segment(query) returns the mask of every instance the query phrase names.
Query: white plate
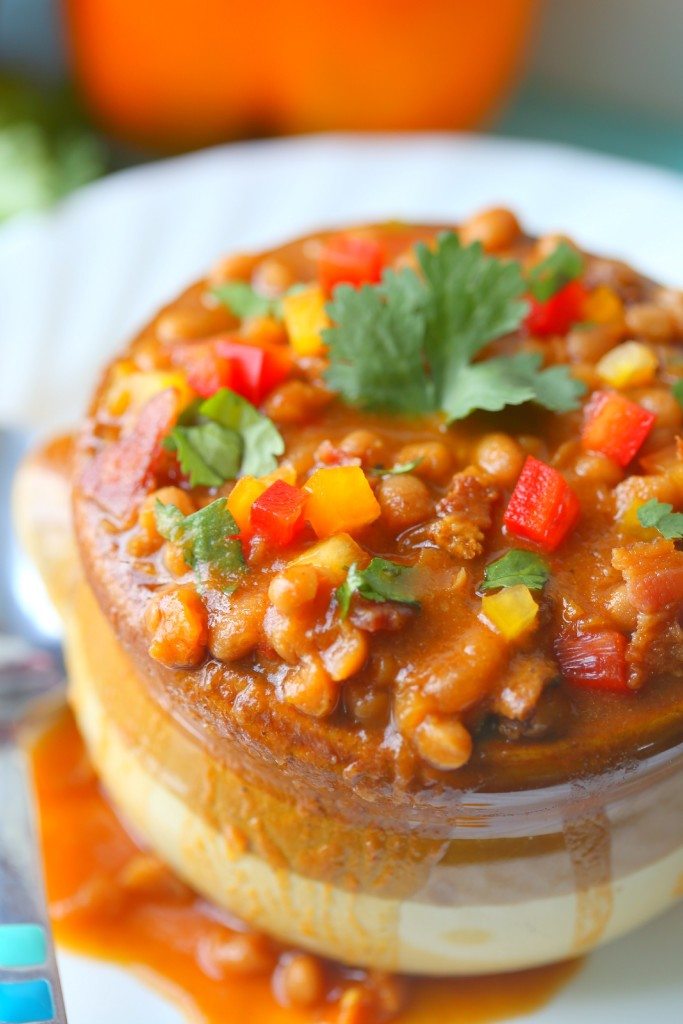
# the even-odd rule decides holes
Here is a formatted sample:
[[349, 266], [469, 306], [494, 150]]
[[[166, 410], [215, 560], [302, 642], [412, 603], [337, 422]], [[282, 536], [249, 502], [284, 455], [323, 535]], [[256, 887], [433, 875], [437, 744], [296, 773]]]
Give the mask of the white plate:
[[[252, 143], [220, 148], [118, 174], [86, 188], [51, 214], [15, 220], [0, 232], [0, 422], [29, 422], [47, 429], [78, 420], [90, 386], [105, 358], [162, 302], [228, 250], [263, 246], [322, 225], [385, 218], [456, 219], [482, 206], [498, 203], [513, 205], [532, 232], [564, 230], [587, 247], [627, 258], [642, 270], [667, 282], [683, 284], [683, 179], [670, 173], [561, 147], [488, 138], [429, 136], [335, 136]], [[640, 1024], [649, 1019], [668, 1024], [683, 1018], [683, 909], [682, 905], [658, 921], [592, 956], [584, 970], [548, 1007], [526, 1019], [541, 1024]], [[70, 1024], [92, 1024], [97, 1006], [97, 1024], [177, 1024], [179, 1013], [121, 970], [66, 954], [61, 959]]]

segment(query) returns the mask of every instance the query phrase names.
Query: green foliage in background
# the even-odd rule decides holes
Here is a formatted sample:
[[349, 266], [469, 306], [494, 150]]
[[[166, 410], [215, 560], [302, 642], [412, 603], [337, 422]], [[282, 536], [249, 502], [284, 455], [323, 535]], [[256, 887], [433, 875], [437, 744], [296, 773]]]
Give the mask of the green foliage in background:
[[0, 222], [18, 212], [46, 207], [78, 186], [98, 177], [105, 170], [105, 148], [88, 126], [70, 92], [64, 87], [53, 88], [48, 93], [19, 80], [0, 77]]

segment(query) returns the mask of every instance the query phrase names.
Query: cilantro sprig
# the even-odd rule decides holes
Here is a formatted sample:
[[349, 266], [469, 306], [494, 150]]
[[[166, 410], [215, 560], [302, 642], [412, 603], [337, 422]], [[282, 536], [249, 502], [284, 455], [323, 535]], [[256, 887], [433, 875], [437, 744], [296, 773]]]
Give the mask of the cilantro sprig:
[[270, 316], [281, 317], [281, 304], [279, 299], [272, 299], [259, 293], [247, 282], [237, 280], [223, 283], [210, 288], [211, 295], [228, 308], [240, 319], [246, 319], [261, 316]]
[[196, 580], [202, 589], [210, 585], [217, 586], [227, 592], [232, 592], [237, 587], [239, 574], [245, 571], [246, 567], [241, 543], [237, 536], [239, 529], [227, 506], [226, 498], [221, 498], [186, 517], [176, 506], [157, 501], [155, 508], [156, 525], [161, 536], [182, 548], [184, 560], [194, 569]]
[[550, 577], [550, 571], [546, 562], [536, 553], [521, 549], [512, 549], [503, 556], [485, 567], [484, 578], [478, 589], [483, 590], [498, 588], [507, 588], [521, 584], [525, 585], [531, 589], [541, 590]]
[[683, 513], [673, 511], [673, 505], [659, 501], [655, 499], [651, 499], [638, 508], [636, 513], [638, 521], [642, 527], [656, 529], [664, 538], [672, 540], [683, 539]]
[[542, 302], [547, 301], [567, 284], [581, 276], [584, 268], [584, 260], [580, 253], [565, 241], [560, 241], [551, 254], [531, 269], [527, 276], [528, 289], [535, 299]]
[[219, 486], [227, 480], [246, 475], [261, 476], [277, 468], [277, 456], [284, 452], [284, 442], [273, 422], [237, 393], [224, 388], [207, 400], [190, 406], [179, 423], [164, 440], [163, 445], [167, 450], [176, 451], [183, 472], [188, 475], [190, 486]]
[[464, 247], [453, 232], [441, 234], [433, 251], [423, 244], [415, 247], [421, 275], [412, 270], [386, 271], [380, 284], [355, 289], [347, 285], [338, 286], [327, 309], [334, 325], [323, 333], [331, 359], [325, 378], [351, 405], [412, 414], [443, 411], [448, 421], [462, 419], [476, 409], [494, 411], [532, 401], [559, 413], [575, 408], [586, 387], [572, 377], [564, 366], [541, 370], [541, 357], [536, 353], [522, 352], [512, 355], [478, 359], [489, 342], [517, 329], [528, 311], [523, 297], [527, 288], [519, 264], [485, 255], [479, 243]]
[[672, 392], [674, 396], [680, 405], [683, 406], [683, 378], [674, 383], [672, 386]]
[[412, 579], [414, 572], [412, 568], [375, 556], [365, 569], [360, 569], [355, 562], [349, 568], [346, 580], [335, 591], [342, 618], [346, 618], [349, 612], [352, 596], [356, 593], [368, 600], [380, 603], [392, 601], [420, 607], [412, 591]]

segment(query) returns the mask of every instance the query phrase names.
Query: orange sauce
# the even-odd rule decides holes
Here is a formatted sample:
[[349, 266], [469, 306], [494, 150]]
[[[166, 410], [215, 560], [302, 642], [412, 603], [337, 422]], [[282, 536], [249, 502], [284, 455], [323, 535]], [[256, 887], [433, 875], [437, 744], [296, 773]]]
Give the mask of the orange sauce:
[[[328, 1005], [310, 1010], [286, 1008], [275, 999], [269, 971], [259, 974], [214, 972], [205, 954], [211, 943], [233, 936], [240, 926], [200, 899], [154, 858], [147, 855], [126, 830], [103, 795], [71, 715], [65, 712], [33, 746], [32, 759], [39, 805], [48, 895], [56, 940], [69, 949], [132, 967], [150, 980], [191, 1017], [205, 1024], [229, 1024], [246, 1020], [253, 1024], [312, 1024], [322, 1019], [336, 1021], [334, 1006], [344, 988], [351, 984], [350, 972], [329, 965]], [[439, 980], [411, 979], [408, 983], [408, 1008], [393, 1020], [397, 1024], [487, 1024], [532, 1012], [545, 1004], [576, 972], [580, 962], [575, 961], [502, 976]], [[364, 1015], [361, 1024], [375, 1024]]]

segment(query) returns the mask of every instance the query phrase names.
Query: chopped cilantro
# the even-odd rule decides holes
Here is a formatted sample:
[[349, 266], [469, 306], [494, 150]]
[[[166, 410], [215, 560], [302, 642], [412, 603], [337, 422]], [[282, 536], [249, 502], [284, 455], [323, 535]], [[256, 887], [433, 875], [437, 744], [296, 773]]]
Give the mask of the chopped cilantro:
[[277, 456], [282, 455], [285, 449], [284, 441], [274, 423], [240, 395], [228, 389], [221, 389], [200, 406], [200, 413], [225, 428], [239, 433], [243, 446], [242, 459], [238, 475], [248, 475], [259, 476], [272, 472], [277, 466]]
[[280, 316], [280, 300], [261, 295], [255, 291], [251, 285], [243, 281], [229, 281], [211, 288], [211, 294], [241, 319], [262, 316]]
[[528, 309], [523, 297], [526, 286], [518, 263], [486, 256], [478, 243], [463, 248], [454, 232], [440, 235], [434, 251], [421, 244], [416, 249], [423, 277], [409, 269], [385, 272], [381, 284], [354, 289], [347, 285], [338, 286], [327, 309], [335, 325], [323, 332], [331, 358], [326, 380], [352, 405], [414, 414], [442, 411], [450, 421], [463, 418], [475, 409], [496, 410], [532, 400], [559, 413], [576, 407], [585, 385], [572, 378], [565, 366], [541, 371], [539, 355], [530, 352], [473, 361], [489, 342], [518, 328]]
[[672, 391], [674, 396], [681, 406], [683, 406], [683, 378], [674, 383], [672, 386]]
[[221, 389], [208, 400], [195, 404], [183, 414], [179, 423], [164, 440], [164, 447], [177, 452], [182, 471], [188, 475], [191, 486], [219, 486], [227, 480], [246, 475], [260, 476], [271, 472], [277, 465], [276, 457], [284, 452], [284, 443], [275, 425], [245, 399], [229, 389]]
[[356, 592], [368, 600], [376, 602], [394, 601], [419, 607], [419, 603], [412, 594], [410, 584], [414, 569], [401, 565], [382, 558], [374, 557], [365, 569], [359, 569], [355, 563], [350, 566], [345, 582], [335, 591], [342, 618], [346, 618], [349, 612], [352, 595]]
[[672, 540], [683, 539], [683, 513], [673, 511], [673, 504], [661, 502], [656, 499], [651, 499], [642, 505], [637, 511], [637, 519], [641, 526], [656, 529], [664, 538]]
[[545, 302], [571, 281], [581, 276], [584, 266], [583, 258], [580, 253], [565, 241], [560, 241], [552, 253], [532, 269], [527, 276], [528, 289], [537, 301]]
[[506, 588], [521, 584], [525, 585], [531, 589], [541, 590], [550, 577], [550, 572], [547, 564], [540, 556], [530, 551], [519, 549], [512, 549], [503, 556], [485, 567], [484, 574], [484, 579], [480, 585], [480, 590], [484, 590], [496, 588]]
[[181, 426], [174, 428], [165, 443], [165, 447], [175, 449], [183, 472], [189, 476], [190, 487], [201, 486], [215, 487], [237, 476], [241, 460], [242, 444], [239, 434], [235, 431], [227, 430], [214, 421], [191, 426]]
[[157, 501], [155, 509], [156, 526], [162, 537], [180, 546], [186, 562], [194, 569], [197, 580], [201, 587], [213, 585], [231, 593], [237, 586], [236, 575], [246, 570], [241, 543], [237, 536], [239, 529], [227, 506], [226, 498], [221, 498], [186, 517], [176, 506]]
[[423, 459], [421, 457], [414, 460], [403, 463], [398, 463], [391, 467], [386, 467], [379, 466], [373, 467], [370, 471], [370, 475], [380, 477], [401, 475], [410, 473], [422, 463]]

